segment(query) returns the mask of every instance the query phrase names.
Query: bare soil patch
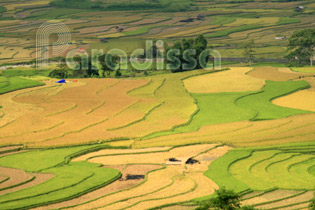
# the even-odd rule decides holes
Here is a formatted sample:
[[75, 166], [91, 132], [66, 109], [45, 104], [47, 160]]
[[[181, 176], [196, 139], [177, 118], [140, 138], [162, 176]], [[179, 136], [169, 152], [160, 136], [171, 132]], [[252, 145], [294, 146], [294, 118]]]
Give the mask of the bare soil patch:
[[[131, 188], [142, 182], [144, 180], [122, 180], [124, 181], [117, 180], [109, 185], [77, 198], [72, 200], [63, 202], [56, 204], [36, 208], [33, 210], [41, 210], [56, 209], [64, 207], [76, 205], [85, 202], [93, 200], [102, 196], [106, 195], [123, 190]], [[124, 177], [129, 173], [145, 174], [150, 171], [157, 169], [162, 167], [159, 165], [131, 165], [126, 167], [125, 165], [120, 165], [122, 166], [110, 166], [113, 168], [117, 169], [121, 169], [122, 177]], [[124, 168], [126, 170], [122, 170]]]

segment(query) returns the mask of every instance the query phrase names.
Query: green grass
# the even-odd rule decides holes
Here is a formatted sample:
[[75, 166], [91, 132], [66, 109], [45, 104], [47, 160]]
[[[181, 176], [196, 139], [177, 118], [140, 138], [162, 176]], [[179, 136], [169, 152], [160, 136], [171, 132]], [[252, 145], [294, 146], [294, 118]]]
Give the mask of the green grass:
[[4, 167], [18, 168], [30, 172], [37, 172], [49, 168], [54, 167], [65, 162], [65, 157], [78, 152], [95, 147], [97, 146], [77, 146], [79, 147], [65, 148], [52, 149], [36, 150], [31, 150], [18, 154], [2, 157], [0, 159], [0, 165]]
[[193, 98], [197, 101], [197, 104], [199, 108], [199, 112], [193, 117], [191, 122], [186, 126], [178, 127], [173, 131], [177, 133], [197, 130], [201, 127], [205, 125], [210, 125], [223, 123], [230, 122], [235, 122], [240, 121], [247, 120], [254, 116], [255, 113], [247, 109], [237, 106], [234, 102], [239, 98], [245, 96], [249, 94], [248, 92], [244, 93], [224, 93], [202, 94], [192, 94]]
[[299, 23], [301, 22], [300, 19], [296, 18], [284, 17], [280, 17], [279, 21], [275, 24], [280, 25], [284, 25], [288, 24]]
[[51, 70], [45, 70], [27, 69], [11, 69], [9, 70], [3, 70], [2, 72], [2, 76], [13, 77], [20, 76], [25, 77], [40, 76], [44, 76], [48, 77]]
[[245, 191], [246, 190], [250, 188], [245, 184], [241, 182], [232, 175], [231, 174], [229, 170], [231, 164], [238, 161], [251, 156], [251, 151], [249, 150], [234, 150], [229, 152], [220, 158], [211, 163], [209, 169], [203, 174], [213, 180], [215, 183], [219, 185], [219, 187], [226, 187], [227, 189], [231, 189], [237, 192]]
[[[269, 176], [269, 168], [275, 164], [277, 163], [281, 163], [283, 161], [290, 159], [295, 154], [289, 153], [281, 153], [280, 151], [276, 150], [277, 151], [271, 150], [266, 150], [273, 152], [273, 155], [268, 158], [264, 159], [263, 161], [257, 162], [256, 161], [255, 165], [252, 165], [251, 171], [252, 175], [258, 177], [263, 177], [264, 175], [264, 179], [260, 180], [263, 185], [269, 186], [269, 188], [272, 188], [274, 185], [275, 184], [273, 178]], [[256, 186], [250, 183], [248, 185], [255, 189], [264, 189], [264, 187], [260, 185]], [[260, 152], [256, 152], [253, 154], [262, 153]]]
[[[266, 190], [274, 188], [297, 190], [310, 190], [314, 189], [315, 178], [314, 173], [315, 169], [314, 164], [315, 158], [315, 154], [308, 154], [308, 147], [312, 147], [315, 145], [308, 143], [297, 143], [299, 144], [294, 144], [279, 146], [261, 147], [257, 147], [242, 149], [236, 149], [229, 152], [222, 157], [214, 161], [210, 166], [205, 175], [217, 183], [220, 187], [224, 186], [235, 191], [243, 191], [247, 188], [254, 190]], [[292, 150], [296, 148], [301, 150], [301, 152], [292, 153], [288, 153], [288, 149]]]
[[292, 71], [296, 72], [309, 73], [314, 73], [315, 75], [315, 66], [313, 69], [300, 67], [299, 68], [297, 67], [292, 67], [292, 69], [291, 67]]
[[98, 50], [103, 49], [105, 53], [110, 50], [113, 49], [120, 49], [129, 54], [135, 50], [136, 49], [144, 49], [145, 47], [145, 41], [137, 38], [127, 38], [121, 39], [121, 38], [119, 39], [111, 39], [107, 42], [109, 43], [101, 43], [91, 44], [91, 49], [96, 49]]
[[33, 87], [37, 86], [44, 85], [44, 83], [38, 81], [25, 79], [17, 77], [9, 77], [11, 78], [0, 77], [2, 82], [0, 84], [0, 94], [4, 94], [5, 93], [10, 92], [21, 89]]
[[[238, 161], [233, 164], [230, 165], [229, 171], [231, 174], [235, 174], [234, 177], [239, 180], [243, 181], [243, 183], [255, 190], [255, 188], [259, 189], [260, 190], [267, 190], [273, 187], [273, 186], [258, 179], [257, 175], [259, 175], [263, 173], [264, 172], [259, 170], [260, 174], [254, 173], [256, 172], [252, 170], [256, 168], [257, 167], [254, 167], [256, 163], [262, 162], [266, 159], [267, 159], [273, 156], [273, 155], [278, 152], [274, 150], [271, 150], [267, 151], [262, 151], [253, 153], [250, 157]], [[243, 179], [243, 177], [247, 177], [247, 179]]]
[[101, 149], [110, 148], [105, 145], [92, 146], [94, 145], [89, 145], [87, 146], [81, 146], [65, 148], [37, 150], [31, 150], [22, 153], [6, 156], [0, 158], [0, 166], [22, 169], [29, 172], [36, 172], [54, 174], [55, 176], [51, 179], [38, 185], [22, 190], [0, 196], [0, 209], [23, 209], [45, 205], [71, 199], [106, 185], [120, 177], [120, 171], [113, 169], [100, 167], [100, 164], [96, 164], [84, 162], [80, 162], [68, 163], [72, 157], [73, 157]]
[[289, 65], [280, 63], [268, 62], [261, 62], [263, 63], [258, 63], [251, 65], [254, 67], [266, 66], [277, 67], [289, 67], [287, 66]]
[[288, 81], [282, 82], [266, 81], [266, 86], [261, 91], [257, 92], [229, 93], [192, 94], [191, 94], [196, 101], [199, 110], [192, 118], [188, 124], [176, 127], [172, 131], [158, 132], [145, 138], [149, 138], [166, 135], [177, 133], [189, 132], [198, 130], [202, 126], [233, 122], [249, 120], [266, 120], [283, 118], [299, 114], [311, 113], [307, 111], [300, 110], [277, 106], [271, 103], [271, 99], [285, 95], [310, 86], [306, 81]]
[[[306, 173], [306, 171], [302, 171], [304, 172], [300, 174], [291, 174], [289, 170], [291, 165], [294, 164], [300, 163], [305, 161], [312, 157], [315, 158], [315, 156], [313, 155], [301, 155], [298, 153], [292, 153], [293, 156], [289, 158], [283, 160], [279, 162], [272, 165], [268, 168], [269, 180], [266, 180], [269, 182], [280, 188], [285, 189], [306, 189], [310, 190], [314, 188], [312, 187], [310, 183], [315, 183], [315, 176], [310, 182], [304, 179], [305, 176], [302, 174]], [[265, 176], [260, 178], [265, 179]]]
[[231, 23], [235, 21], [236, 19], [237, 18], [233, 17], [219, 16], [214, 18], [216, 19], [212, 21], [211, 20], [211, 24], [216, 25], [223, 25]]
[[311, 175], [315, 176], [315, 165], [311, 166], [313, 167], [308, 167], [308, 170]]
[[[38, 81], [25, 79], [17, 77], [12, 77], [8, 78], [6, 77], [0, 76], [0, 95], [3, 94], [17, 90], [43, 85], [45, 84], [43, 83]], [[0, 108], [2, 108], [1, 104], [0, 103]]]
[[264, 87], [262, 92], [258, 93], [245, 97], [239, 99], [236, 104], [244, 108], [250, 108], [252, 110], [256, 111], [256, 116], [250, 120], [266, 120], [283, 118], [288, 117], [293, 115], [309, 113], [311, 112], [306, 111], [277, 106], [270, 101], [276, 98], [282, 96], [292, 93], [296, 91], [310, 87], [306, 81], [288, 81], [282, 82], [266, 81], [266, 86]]

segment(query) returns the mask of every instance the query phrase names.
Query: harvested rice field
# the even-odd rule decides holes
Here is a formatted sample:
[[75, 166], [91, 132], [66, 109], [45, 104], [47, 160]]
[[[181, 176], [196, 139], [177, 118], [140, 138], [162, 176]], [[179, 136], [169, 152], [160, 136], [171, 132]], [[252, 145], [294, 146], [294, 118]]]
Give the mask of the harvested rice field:
[[229, 92], [238, 92], [253, 91], [261, 89], [265, 84], [265, 79], [257, 79], [253, 77], [246, 75], [246, 74], [253, 69], [249, 68], [240, 68], [234, 67], [236, 68], [230, 68], [230, 70], [217, 73], [213, 74], [208, 74], [190, 78], [184, 81], [185, 86], [188, 91], [192, 93], [208, 93]]
[[297, 109], [307, 110], [315, 112], [315, 92], [313, 91], [303, 90], [287, 96], [283, 97], [280, 98], [274, 101], [274, 105], [275, 104], [279, 106], [288, 107], [292, 108]]
[[293, 73], [285, 73], [277, 70], [277, 68], [273, 67], [258, 67], [247, 74], [252, 77], [266, 80], [277, 81], [285, 81], [298, 78], [298, 75]]

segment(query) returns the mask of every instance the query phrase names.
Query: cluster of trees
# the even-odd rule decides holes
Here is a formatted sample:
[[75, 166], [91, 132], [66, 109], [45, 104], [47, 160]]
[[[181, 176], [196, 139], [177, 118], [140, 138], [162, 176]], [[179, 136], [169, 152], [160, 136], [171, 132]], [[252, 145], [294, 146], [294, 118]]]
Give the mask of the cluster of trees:
[[200, 62], [197, 62], [202, 52], [206, 50], [208, 45], [207, 41], [203, 35], [199, 35], [197, 38], [193, 39], [184, 39], [180, 41], [176, 41], [172, 47], [167, 48], [168, 56], [172, 58], [172, 59], [167, 60], [169, 67], [170, 68], [172, 72], [180, 72], [186, 70], [190, 70], [202, 68]]
[[[122, 75], [120, 68], [120, 57], [116, 56], [108, 55], [106, 56], [104, 55], [94, 58], [82, 56], [74, 56], [71, 61], [75, 65], [73, 69], [67, 65], [64, 59], [61, 64], [59, 64], [57, 69], [50, 72], [49, 77], [56, 78], [94, 78], [98, 78], [109, 77], [116, 67], [119, 67], [115, 71], [115, 77], [121, 77]], [[93, 65], [92, 61], [98, 61], [100, 65], [99, 66]], [[109, 60], [112, 62], [105, 62], [105, 60]], [[112, 63], [112, 66], [109, 66], [108, 63]]]
[[295, 31], [291, 37], [289, 39], [288, 51], [288, 55], [286, 57], [289, 61], [291, 65], [296, 66], [306, 65], [311, 64], [309, 65], [313, 66], [313, 60], [315, 56], [315, 29], [305, 29], [303, 30]]
[[0, 15], [1, 15], [8, 10], [3, 6], [0, 6]]
[[[167, 54], [163, 55], [154, 45], [152, 50], [153, 54], [153, 58], [164, 58], [166, 61], [165, 69], [169, 69], [173, 72], [179, 72], [188, 70], [199, 69], [204, 67], [199, 60], [204, 60], [207, 62], [212, 61], [214, 64], [214, 58], [210, 55], [206, 54], [204, 59], [199, 59], [202, 57], [203, 53], [208, 47], [207, 41], [203, 35], [200, 35], [194, 39], [184, 39], [180, 41], [176, 41], [172, 46], [166, 49]], [[51, 72], [49, 76], [58, 78], [77, 77], [110, 77], [112, 70], [116, 68], [115, 76], [119, 77], [122, 75], [120, 71], [121, 57], [109, 55], [102, 55], [97, 58], [101, 66], [93, 66], [92, 62], [93, 58], [83, 59], [79, 56], [74, 57], [73, 61], [77, 64], [77, 71], [70, 70], [65, 64], [61, 64], [58, 69]], [[286, 57], [292, 66], [310, 65], [313, 66], [313, 60], [315, 56], [315, 29], [306, 29], [304, 30], [297, 31], [289, 38], [288, 53]], [[255, 58], [255, 50], [254, 52], [255, 44], [253, 39], [248, 42], [245, 42], [242, 46], [246, 60], [251, 65]], [[104, 62], [106, 59], [112, 61], [110, 62]], [[148, 50], [143, 57], [145, 59]], [[113, 65], [108, 67], [108, 63]], [[70, 2], [74, 0], [66, 0]]]
[[[149, 50], [145, 51], [144, 55], [139, 56], [139, 58], [145, 59], [149, 52], [153, 52], [152, 58], [154, 59], [159, 58], [164, 59], [164, 69], [169, 69], [172, 73], [178, 72], [203, 68], [199, 59], [207, 48], [208, 43], [207, 42], [203, 35], [200, 35], [194, 39], [185, 39], [175, 42], [172, 47], [168, 47], [165, 54], [161, 53], [155, 45]], [[100, 55], [95, 58], [88, 57], [84, 55], [80, 56], [76, 56], [72, 59], [67, 61], [70, 63], [75, 63], [70, 68], [65, 64], [65, 60], [59, 65], [57, 69], [51, 72], [49, 76], [56, 78], [63, 78], [78, 77], [80, 78], [97, 77], [101, 78], [106, 77], [110, 77], [112, 71], [115, 71], [115, 76], [118, 77], [122, 76], [121, 70], [122, 60], [119, 56], [109, 54], [105, 55]], [[146, 75], [148, 70], [152, 70], [157, 64], [156, 62], [152, 62], [152, 66], [147, 69], [143, 69], [144, 75]], [[212, 57], [206, 53], [203, 62], [208, 62]], [[123, 62], [127, 62], [128, 58]]]

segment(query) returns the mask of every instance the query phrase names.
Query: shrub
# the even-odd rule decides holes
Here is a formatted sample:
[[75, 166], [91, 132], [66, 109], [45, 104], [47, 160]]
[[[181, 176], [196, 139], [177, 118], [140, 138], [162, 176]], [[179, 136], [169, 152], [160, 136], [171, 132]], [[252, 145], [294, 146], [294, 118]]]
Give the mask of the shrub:
[[122, 74], [120, 70], [116, 70], [115, 75], [116, 78], [118, 78], [122, 76]]

